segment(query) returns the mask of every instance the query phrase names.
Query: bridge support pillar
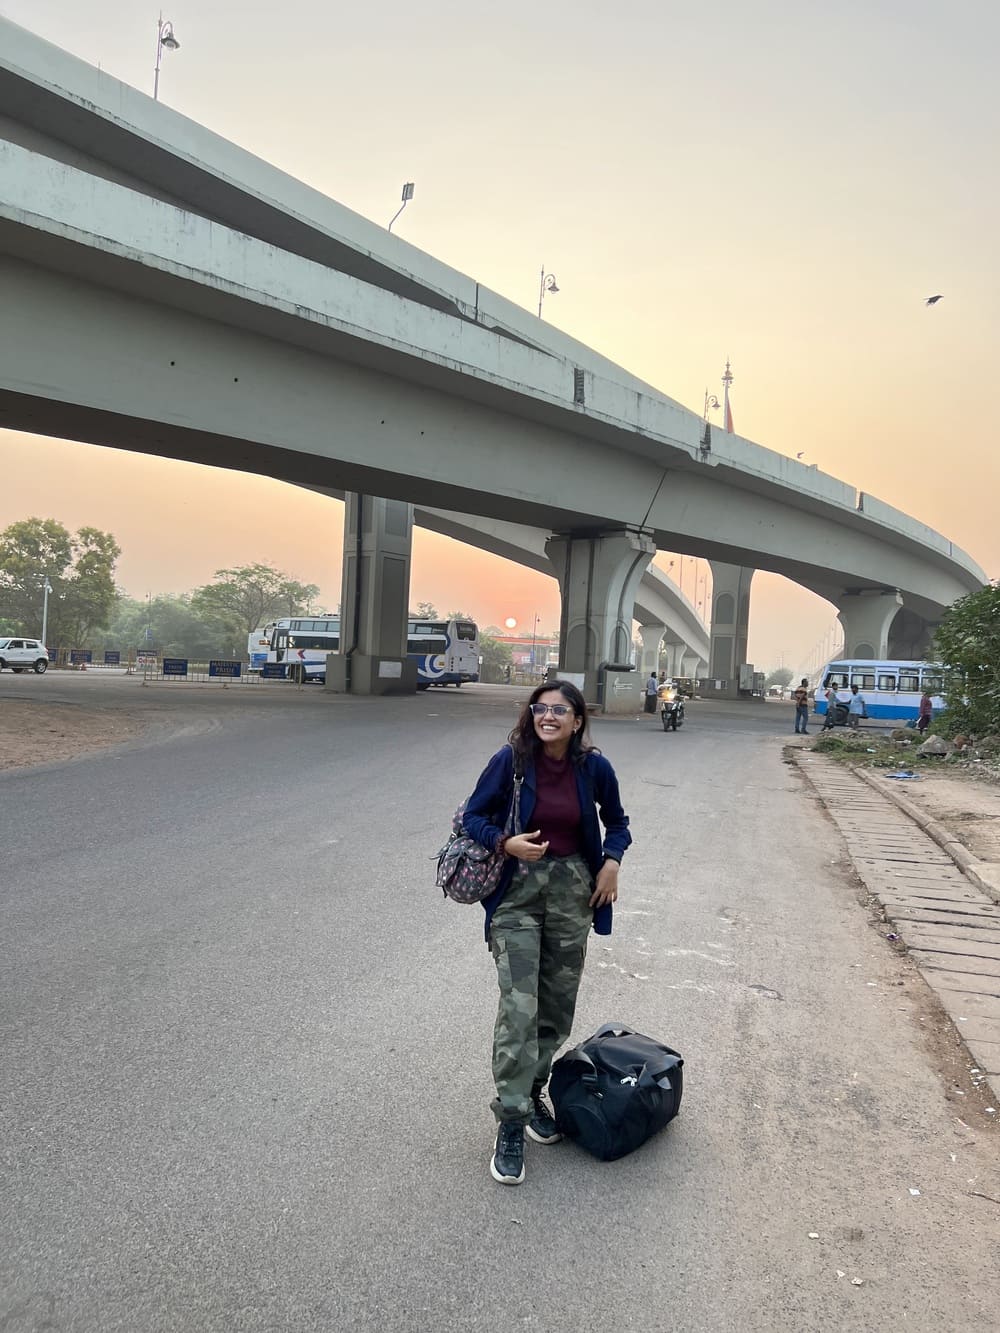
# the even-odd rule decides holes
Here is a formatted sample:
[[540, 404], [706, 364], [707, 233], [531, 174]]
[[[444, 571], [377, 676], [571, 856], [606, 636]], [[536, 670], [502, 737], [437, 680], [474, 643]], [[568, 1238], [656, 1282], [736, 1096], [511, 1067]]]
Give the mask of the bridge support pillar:
[[677, 673], [686, 678], [690, 678], [696, 685], [706, 677], [707, 663], [697, 652], [689, 652], [684, 655], [682, 665], [684, 669]]
[[662, 624], [648, 624], [640, 626], [641, 653], [640, 672], [644, 684], [651, 672], [658, 674], [659, 670], [660, 652], [663, 638], [666, 633], [666, 626]]
[[630, 528], [589, 534], [554, 534], [545, 545], [561, 589], [560, 670], [583, 679], [582, 687], [587, 703], [599, 703], [606, 712], [625, 713], [641, 710], [641, 688], [644, 683], [639, 672], [606, 671], [606, 666], [625, 666], [631, 659], [635, 593], [656, 549], [648, 532]]
[[932, 656], [935, 633], [940, 621], [930, 621], [907, 609], [905, 596], [902, 612], [893, 621], [888, 632], [888, 645], [887, 656], [892, 659], [926, 660]]
[[334, 692], [361, 694], [389, 694], [416, 692], [416, 664], [406, 657], [406, 647], [413, 510], [409, 503], [347, 492], [345, 499], [340, 651], [328, 658], [326, 688]]
[[667, 641], [662, 644], [661, 651], [661, 669], [665, 671], [668, 678], [674, 677], [680, 674], [680, 658], [684, 651], [684, 644], [678, 641]]
[[[739, 689], [740, 666], [746, 663], [749, 621], [750, 588], [755, 569], [712, 560], [710, 564], [713, 582], [710, 640], [709, 687], [706, 692], [710, 697], [731, 698], [749, 697], [745, 691], [742, 696]], [[716, 688], [717, 681], [722, 683]]]
[[837, 600], [838, 616], [844, 631], [844, 658], [887, 658], [890, 628], [903, 604], [903, 600], [898, 591], [881, 589], [861, 589], [846, 593]]

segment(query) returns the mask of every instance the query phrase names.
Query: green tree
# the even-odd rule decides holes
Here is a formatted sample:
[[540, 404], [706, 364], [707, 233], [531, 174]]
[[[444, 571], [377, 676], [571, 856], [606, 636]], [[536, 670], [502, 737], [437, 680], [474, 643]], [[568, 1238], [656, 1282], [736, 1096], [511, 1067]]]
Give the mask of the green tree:
[[44, 581], [47, 575], [51, 589], [48, 600], [48, 644], [63, 647], [87, 647], [93, 631], [109, 623], [118, 597], [114, 581], [114, 566], [121, 551], [112, 535], [92, 527], [83, 527], [74, 535], [56, 520], [33, 517], [10, 525], [0, 535], [0, 617], [24, 634], [40, 634], [42, 626]]
[[791, 669], [785, 667], [781, 667], [771, 671], [766, 677], [765, 682], [765, 687], [776, 686], [782, 688], [788, 687], [793, 680], [794, 674]]
[[100, 649], [116, 649], [126, 654], [132, 649], [150, 648], [166, 656], [178, 656], [201, 662], [214, 657], [227, 657], [235, 650], [237, 656], [242, 656], [246, 647], [246, 638], [234, 643], [232, 631], [215, 620], [207, 622], [195, 613], [191, 606], [189, 595], [176, 596], [159, 596], [150, 601], [121, 597], [101, 642], [94, 644]]
[[481, 662], [481, 680], [486, 683], [504, 683], [508, 677], [508, 668], [512, 669], [512, 655], [510, 645], [499, 642], [489, 635], [481, 633], [479, 639]]
[[304, 613], [320, 592], [316, 585], [300, 583], [269, 565], [260, 563], [236, 568], [216, 570], [213, 582], [197, 589], [190, 596], [190, 607], [204, 623], [218, 626], [226, 637], [244, 649], [247, 637], [252, 630], [272, 620]]
[[975, 735], [1000, 734], [1000, 583], [994, 582], [958, 600], [946, 611], [935, 635], [934, 658], [944, 667], [946, 708], [942, 720], [942, 729], [949, 733], [970, 732]]
[[414, 619], [434, 621], [438, 619], [438, 613], [432, 602], [422, 601], [416, 604], [415, 610], [411, 613], [410, 618]]

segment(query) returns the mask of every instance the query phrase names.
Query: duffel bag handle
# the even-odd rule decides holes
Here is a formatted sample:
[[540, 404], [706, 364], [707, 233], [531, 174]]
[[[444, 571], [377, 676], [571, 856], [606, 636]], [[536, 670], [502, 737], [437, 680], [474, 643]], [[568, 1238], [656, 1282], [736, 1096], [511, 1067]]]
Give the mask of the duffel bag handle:
[[[653, 1080], [657, 1080], [675, 1068], [683, 1068], [684, 1060], [670, 1048], [654, 1042], [653, 1044], [661, 1048], [664, 1054], [672, 1057], [672, 1061], [655, 1072], [648, 1061], [644, 1066], [643, 1072], [648, 1074]], [[589, 1038], [588, 1042], [610, 1036], [620, 1037], [629, 1036], [642, 1036], [636, 1031], [623, 1024], [611, 1022], [604, 1025]], [[582, 1076], [583, 1080], [591, 1084], [596, 1083], [596, 1067], [593, 1061], [580, 1046], [569, 1053], [569, 1058], [576, 1059], [590, 1066], [593, 1073]], [[657, 1060], [653, 1065], [658, 1066], [661, 1062]]]
[[604, 1025], [591, 1036], [590, 1040], [594, 1040], [608, 1036], [640, 1035], [633, 1029], [621, 1023], [610, 1022]]
[[596, 1065], [589, 1055], [583, 1050], [581, 1045], [560, 1057], [563, 1061], [580, 1063], [586, 1067], [586, 1071], [580, 1075], [581, 1081], [590, 1091], [596, 1088], [598, 1083], [598, 1073]]

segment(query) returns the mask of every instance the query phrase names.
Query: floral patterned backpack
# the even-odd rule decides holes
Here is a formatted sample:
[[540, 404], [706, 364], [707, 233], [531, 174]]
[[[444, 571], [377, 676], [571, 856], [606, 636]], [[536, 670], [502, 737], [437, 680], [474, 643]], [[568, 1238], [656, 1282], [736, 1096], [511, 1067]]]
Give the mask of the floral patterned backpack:
[[[451, 833], [447, 842], [437, 855], [436, 883], [447, 897], [464, 904], [480, 902], [495, 891], [500, 881], [506, 857], [502, 851], [491, 851], [473, 839], [465, 832], [463, 820], [467, 802], [462, 802], [453, 816]], [[520, 832], [520, 792], [524, 774], [515, 751], [513, 794], [504, 832], [508, 837]]]

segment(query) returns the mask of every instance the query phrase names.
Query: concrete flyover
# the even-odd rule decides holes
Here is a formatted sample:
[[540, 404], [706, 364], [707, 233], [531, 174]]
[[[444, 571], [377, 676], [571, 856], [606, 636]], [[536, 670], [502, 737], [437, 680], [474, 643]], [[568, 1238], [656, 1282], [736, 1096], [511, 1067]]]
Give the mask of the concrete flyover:
[[[643, 649], [639, 667], [644, 675], [659, 668], [661, 645], [667, 657], [667, 669], [670, 674], [696, 678], [707, 670], [710, 647], [708, 633], [695, 608], [674, 582], [653, 565], [648, 565], [635, 592], [634, 617], [641, 625]], [[527, 528], [522, 525], [419, 507], [414, 512], [416, 523], [431, 530], [492, 552], [545, 574], [557, 574], [546, 551], [547, 535], [543, 530]]]
[[563, 591], [564, 667], [589, 670], [620, 655], [636, 589], [656, 547], [708, 557], [716, 577], [710, 674], [740, 661], [754, 568], [782, 573], [838, 605], [850, 646], [884, 651], [901, 630], [916, 645], [949, 603], [986, 581], [982, 570], [949, 540], [853, 487], [735, 436], [708, 429], [697, 415], [533, 316], [175, 112], [0, 19], [0, 273], [3, 283], [0, 425], [169, 456], [542, 530]]
[[[634, 616], [643, 630], [643, 654], [639, 666], [644, 673], [659, 667], [661, 645], [667, 657], [667, 669], [670, 674], [697, 677], [708, 664], [709, 635], [694, 606], [673, 581], [651, 564], [645, 571], [635, 595]], [[544, 574], [555, 576], [556, 572], [545, 550], [547, 535], [544, 531], [517, 524], [417, 506], [412, 513], [416, 525], [490, 552]], [[343, 491], [312, 488], [336, 498], [343, 498]]]

